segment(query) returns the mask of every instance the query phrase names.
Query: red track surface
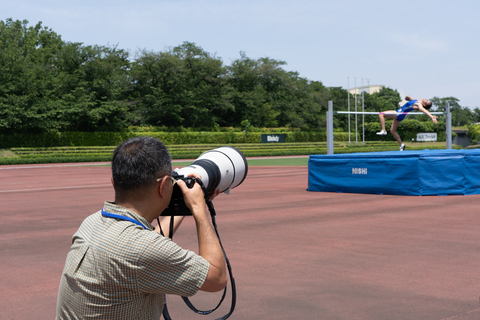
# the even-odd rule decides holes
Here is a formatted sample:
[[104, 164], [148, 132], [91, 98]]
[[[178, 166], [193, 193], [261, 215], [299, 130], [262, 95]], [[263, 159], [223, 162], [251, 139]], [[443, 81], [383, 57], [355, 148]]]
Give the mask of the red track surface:
[[[229, 195], [220, 195], [216, 201], [220, 233], [232, 263], [238, 289], [237, 308], [231, 319], [366, 319], [480, 320], [480, 211], [480, 196], [413, 197], [306, 192], [307, 169], [298, 167], [252, 167], [246, 181]], [[104, 200], [112, 200], [109, 167], [54, 166], [35, 168], [28, 166], [0, 167], [0, 222], [0, 319], [53, 319], [58, 284], [71, 237], [84, 217], [100, 208]], [[193, 315], [177, 297], [169, 297], [169, 308], [173, 319], [213, 319]], [[174, 238], [182, 245], [196, 250], [193, 224], [189, 217]], [[213, 306], [217, 295], [202, 293], [192, 299], [202, 307]]]

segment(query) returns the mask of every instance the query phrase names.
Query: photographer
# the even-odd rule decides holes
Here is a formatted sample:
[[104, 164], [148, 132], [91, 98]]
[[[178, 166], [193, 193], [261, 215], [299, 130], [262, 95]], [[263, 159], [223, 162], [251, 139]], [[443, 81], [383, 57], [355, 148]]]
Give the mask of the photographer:
[[[164, 145], [158, 140], [147, 137], [131, 139], [118, 146], [113, 154], [112, 167], [112, 181], [115, 193], [115, 202], [106, 202], [101, 210], [87, 217], [74, 235], [61, 278], [57, 304], [57, 319], [160, 319], [165, 301], [165, 294], [192, 296], [199, 290], [212, 292], [222, 290], [226, 285], [226, 270], [224, 256], [218, 239], [211, 225], [202, 190], [198, 183], [189, 189], [182, 180], [172, 179], [171, 159]], [[183, 192], [186, 205], [190, 209], [195, 220], [198, 237], [199, 254], [182, 248], [168, 238], [161, 235], [151, 224], [169, 204], [175, 182]], [[161, 220], [161, 229], [168, 233], [168, 222]], [[175, 217], [174, 230], [180, 225], [183, 217]]]

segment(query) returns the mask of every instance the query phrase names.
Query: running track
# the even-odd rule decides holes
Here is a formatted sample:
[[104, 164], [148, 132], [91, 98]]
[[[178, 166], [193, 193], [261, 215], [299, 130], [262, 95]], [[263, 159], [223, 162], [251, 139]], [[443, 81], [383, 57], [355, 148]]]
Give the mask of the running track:
[[[216, 200], [220, 233], [232, 263], [238, 289], [237, 308], [231, 319], [321, 319], [370, 320], [375, 319], [480, 320], [480, 196], [413, 197], [306, 192], [307, 174], [305, 167], [252, 167], [245, 182], [229, 195], [221, 195]], [[100, 208], [104, 200], [112, 198], [109, 167], [93, 166], [6, 166], [0, 167], [0, 319], [53, 319], [59, 278], [72, 235], [84, 217]], [[173, 319], [213, 319], [193, 315], [177, 297], [169, 297], [169, 308]], [[189, 217], [174, 239], [184, 246], [195, 250], [194, 225]], [[216, 295], [201, 293], [193, 299], [201, 307], [209, 307], [216, 302]]]

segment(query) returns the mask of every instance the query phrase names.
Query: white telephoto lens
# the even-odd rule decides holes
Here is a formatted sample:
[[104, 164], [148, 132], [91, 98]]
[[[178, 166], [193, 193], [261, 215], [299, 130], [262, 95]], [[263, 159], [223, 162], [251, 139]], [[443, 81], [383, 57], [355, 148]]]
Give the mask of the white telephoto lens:
[[220, 192], [227, 192], [242, 183], [246, 176], [248, 170], [248, 166], [245, 157], [237, 149], [230, 147], [222, 147], [204, 152], [197, 160], [209, 160], [217, 166], [220, 173], [220, 180], [218, 186], [214, 189]]
[[193, 164], [192, 165], [174, 170], [176, 172], [180, 175], [182, 175], [186, 177], [190, 176], [191, 174], [195, 174], [199, 176], [204, 186], [208, 186], [209, 184], [209, 176], [203, 167]]

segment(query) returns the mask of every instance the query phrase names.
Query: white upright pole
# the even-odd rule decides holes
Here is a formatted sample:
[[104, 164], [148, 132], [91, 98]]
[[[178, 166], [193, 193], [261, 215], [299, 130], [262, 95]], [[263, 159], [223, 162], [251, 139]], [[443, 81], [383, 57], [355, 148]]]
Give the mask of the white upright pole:
[[327, 120], [326, 118], [327, 124], [326, 122], [327, 130], [327, 154], [330, 155], [334, 154], [334, 150], [333, 125], [333, 102], [334, 101], [330, 100], [328, 101]]
[[[359, 112], [358, 111], [357, 106], [357, 91], [356, 76], [354, 79], [354, 94], [355, 112]], [[358, 142], [358, 118], [357, 113], [355, 113], [355, 140], [357, 144]]]
[[[362, 113], [362, 141], [364, 145], [365, 143], [365, 115], [366, 114]], [[366, 88], [363, 88], [362, 91], [362, 112], [365, 112], [364, 93], [365, 93], [364, 89]], [[364, 80], [362, 77], [362, 86], [364, 86]]]
[[[347, 77], [347, 102], [348, 110], [350, 113], [350, 77]], [[349, 113], [348, 115], [348, 140], [350, 144], [351, 142], [351, 118]]]
[[452, 149], [452, 118], [449, 101], [447, 101], [446, 108], [446, 145], [447, 149]]

